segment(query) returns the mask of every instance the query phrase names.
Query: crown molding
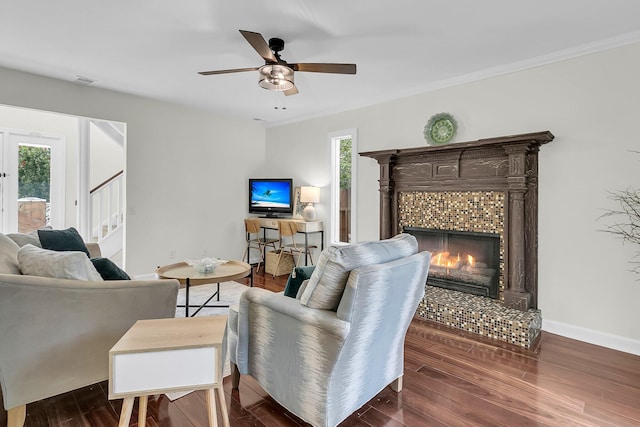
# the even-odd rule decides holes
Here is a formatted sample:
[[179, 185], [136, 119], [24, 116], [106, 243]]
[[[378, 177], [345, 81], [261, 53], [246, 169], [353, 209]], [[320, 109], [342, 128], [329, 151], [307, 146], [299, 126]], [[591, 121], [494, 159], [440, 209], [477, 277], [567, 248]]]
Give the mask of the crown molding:
[[398, 92], [382, 97], [375, 97], [360, 101], [346, 104], [339, 110], [334, 109], [321, 112], [288, 120], [269, 122], [265, 124], [265, 128], [272, 128], [341, 113], [413, 96], [499, 76], [518, 72], [579, 57], [612, 49], [640, 42], [640, 31], [638, 31], [596, 41], [595, 42], [557, 51], [549, 54], [481, 70], [455, 77], [434, 82]]

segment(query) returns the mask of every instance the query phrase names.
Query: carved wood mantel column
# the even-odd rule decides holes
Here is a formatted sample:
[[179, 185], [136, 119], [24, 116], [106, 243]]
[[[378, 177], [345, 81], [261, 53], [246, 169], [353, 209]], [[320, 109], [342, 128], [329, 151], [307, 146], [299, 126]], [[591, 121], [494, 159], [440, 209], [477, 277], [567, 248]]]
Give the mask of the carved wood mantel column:
[[505, 305], [523, 310], [527, 310], [531, 306], [532, 294], [526, 290], [526, 271], [527, 259], [525, 250], [527, 237], [525, 231], [525, 199], [528, 189], [526, 162], [526, 156], [529, 149], [529, 143], [524, 143], [504, 147], [504, 151], [508, 155], [509, 169], [507, 177], [507, 188], [506, 192], [508, 204], [505, 220], [507, 223], [504, 227], [510, 231], [505, 237], [508, 248], [508, 281], [509, 285], [504, 292]]
[[360, 153], [359, 155], [376, 159], [380, 166], [380, 239], [390, 238], [401, 229], [398, 219], [398, 195], [402, 192], [491, 191], [504, 192], [505, 199], [504, 214], [504, 305], [522, 310], [537, 306], [537, 158], [539, 147], [553, 140], [554, 136], [548, 131], [492, 138], [460, 143], [404, 149], [394, 149]]
[[380, 235], [383, 240], [392, 236], [392, 226], [394, 222], [393, 218], [395, 213], [394, 200], [394, 187], [392, 177], [391, 175], [395, 164], [395, 157], [390, 153], [387, 155], [383, 155], [378, 158], [380, 169], [379, 189], [380, 193]]

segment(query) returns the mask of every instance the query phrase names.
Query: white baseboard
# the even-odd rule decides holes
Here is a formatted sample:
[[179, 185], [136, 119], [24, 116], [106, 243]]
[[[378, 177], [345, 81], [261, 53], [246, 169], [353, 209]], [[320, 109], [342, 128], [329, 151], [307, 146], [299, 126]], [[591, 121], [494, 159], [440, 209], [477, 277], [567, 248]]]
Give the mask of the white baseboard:
[[551, 333], [597, 345], [636, 355], [640, 355], [640, 341], [585, 328], [580, 327], [552, 320], [543, 319], [542, 330]]

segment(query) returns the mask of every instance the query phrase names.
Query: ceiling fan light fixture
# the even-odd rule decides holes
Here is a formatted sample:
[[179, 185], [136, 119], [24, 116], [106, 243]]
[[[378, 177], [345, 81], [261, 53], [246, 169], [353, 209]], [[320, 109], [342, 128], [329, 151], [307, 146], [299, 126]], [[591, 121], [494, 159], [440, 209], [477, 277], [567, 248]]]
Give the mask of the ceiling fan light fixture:
[[273, 91], [286, 91], [294, 87], [294, 73], [293, 69], [287, 66], [278, 64], [267, 64], [259, 68], [259, 86], [265, 89]]

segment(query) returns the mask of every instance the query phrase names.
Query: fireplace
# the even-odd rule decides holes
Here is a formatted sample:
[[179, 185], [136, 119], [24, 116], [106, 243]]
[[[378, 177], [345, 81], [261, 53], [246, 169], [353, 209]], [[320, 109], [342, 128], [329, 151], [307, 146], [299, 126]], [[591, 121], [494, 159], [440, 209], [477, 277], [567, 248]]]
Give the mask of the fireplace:
[[500, 254], [500, 238], [499, 234], [411, 227], [402, 227], [404, 232], [414, 235], [418, 242], [419, 251], [431, 251], [432, 257], [427, 285], [488, 297], [495, 299], [499, 298]]
[[[432, 262], [423, 300], [419, 304], [416, 316], [482, 335], [529, 348], [535, 343], [541, 329], [541, 312], [537, 309], [538, 297], [537, 269], [538, 155], [539, 148], [555, 138], [549, 131], [466, 142], [404, 149], [392, 149], [361, 153], [376, 160], [379, 164], [380, 218], [380, 239], [389, 238], [402, 231], [416, 235], [420, 249], [432, 251]], [[480, 265], [469, 262], [467, 255], [472, 255]]]
[[523, 311], [537, 307], [537, 209], [538, 152], [541, 146], [553, 140], [553, 135], [547, 131], [543, 132], [483, 139], [475, 141], [405, 149], [394, 149], [360, 153], [360, 155], [376, 159], [380, 167], [380, 238], [388, 238], [402, 231], [405, 226], [459, 231], [496, 233], [500, 235], [500, 251], [503, 259], [499, 279], [499, 299], [505, 306]]

